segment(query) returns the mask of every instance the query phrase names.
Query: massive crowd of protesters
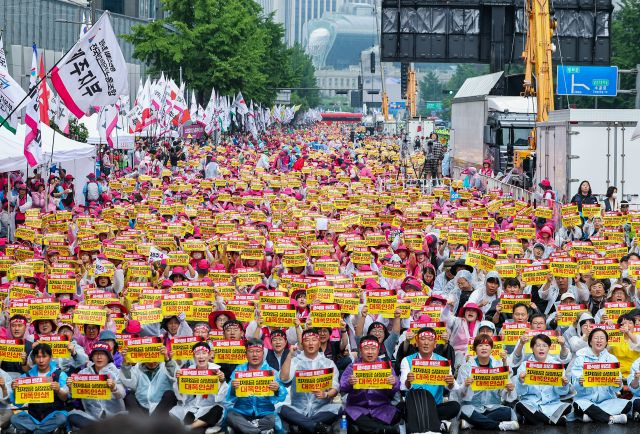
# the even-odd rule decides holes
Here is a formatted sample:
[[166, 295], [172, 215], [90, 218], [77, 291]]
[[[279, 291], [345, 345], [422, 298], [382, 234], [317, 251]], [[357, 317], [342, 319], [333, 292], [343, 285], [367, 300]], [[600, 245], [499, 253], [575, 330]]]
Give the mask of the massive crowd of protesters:
[[403, 186], [399, 173], [400, 141], [390, 137], [364, 137], [350, 143], [347, 133], [336, 126], [320, 125], [294, 130], [273, 129], [256, 140], [240, 134], [226, 137], [217, 145], [209, 141], [139, 141], [131, 155], [103, 153], [102, 170], [79, 180], [59, 169], [47, 175], [12, 172], [1, 177], [0, 290], [5, 296], [0, 324], [0, 424], [4, 429], [38, 433], [75, 431], [120, 414], [173, 417], [190, 430], [209, 434], [226, 429], [238, 433], [328, 433], [345, 424], [349, 433], [448, 432], [456, 422], [461, 429], [516, 430], [523, 424], [563, 426], [572, 421], [615, 424], [640, 419], [640, 295], [637, 290], [640, 262], [635, 234], [640, 220], [625, 203], [618, 204], [614, 188], [600, 205], [585, 180], [569, 204], [556, 204], [547, 179], [540, 183], [541, 202], [531, 203], [486, 188], [474, 167], [463, 171], [464, 179], [451, 179], [447, 148], [438, 145], [438, 166], [428, 169], [439, 184], [428, 191]]

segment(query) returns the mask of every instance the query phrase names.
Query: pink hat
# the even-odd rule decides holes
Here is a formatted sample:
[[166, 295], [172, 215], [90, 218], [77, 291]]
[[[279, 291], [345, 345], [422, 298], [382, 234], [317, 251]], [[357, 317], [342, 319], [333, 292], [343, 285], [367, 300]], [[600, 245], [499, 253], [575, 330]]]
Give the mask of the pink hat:
[[458, 315], [459, 317], [463, 317], [466, 310], [474, 310], [477, 312], [478, 316], [476, 320], [478, 321], [482, 321], [483, 317], [483, 312], [479, 306], [475, 303], [467, 302], [464, 306], [459, 309]]

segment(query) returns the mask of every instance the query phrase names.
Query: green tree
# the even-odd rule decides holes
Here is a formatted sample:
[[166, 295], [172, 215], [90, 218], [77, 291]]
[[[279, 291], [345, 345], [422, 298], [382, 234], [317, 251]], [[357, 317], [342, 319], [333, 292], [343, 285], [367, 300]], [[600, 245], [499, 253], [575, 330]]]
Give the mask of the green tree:
[[289, 50], [289, 68], [292, 74], [290, 82], [292, 87], [305, 88], [310, 88], [312, 89], [296, 90], [292, 92], [292, 104], [296, 105], [300, 104], [302, 106], [299, 113], [311, 107], [316, 107], [320, 101], [320, 96], [315, 77], [315, 69], [312, 63], [310, 56], [306, 54], [300, 45], [297, 44]]
[[425, 114], [426, 112], [426, 101], [438, 101], [442, 99], [442, 95], [443, 85], [438, 78], [433, 70], [428, 70], [428, 71], [420, 82], [419, 85], [419, 99], [418, 112]]
[[230, 95], [242, 91], [245, 99], [268, 105], [272, 103], [276, 94], [276, 88], [290, 86], [293, 78], [290, 59], [292, 53], [283, 43], [284, 31], [282, 25], [275, 23], [272, 16], [262, 17], [260, 6], [252, 0], [163, 0], [163, 6], [167, 12], [167, 18], [142, 25], [134, 26], [131, 33], [122, 36], [134, 45], [134, 56], [150, 65], [152, 75], [162, 71], [174, 78], [178, 76], [178, 68], [182, 66], [183, 77], [190, 87], [197, 89], [199, 101], [207, 100], [212, 87], [223, 94]]

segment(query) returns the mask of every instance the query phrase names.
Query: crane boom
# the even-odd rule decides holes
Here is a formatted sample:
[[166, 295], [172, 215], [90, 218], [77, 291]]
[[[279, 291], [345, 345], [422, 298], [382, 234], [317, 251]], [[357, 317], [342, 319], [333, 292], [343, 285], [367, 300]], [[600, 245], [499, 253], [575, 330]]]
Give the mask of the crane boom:
[[528, 27], [525, 50], [522, 54], [525, 63], [524, 96], [535, 96], [537, 104], [536, 122], [542, 122], [547, 121], [549, 112], [554, 110], [552, 55], [554, 48], [552, 38], [556, 23], [550, 14], [549, 0], [525, 0], [525, 11], [528, 17]]

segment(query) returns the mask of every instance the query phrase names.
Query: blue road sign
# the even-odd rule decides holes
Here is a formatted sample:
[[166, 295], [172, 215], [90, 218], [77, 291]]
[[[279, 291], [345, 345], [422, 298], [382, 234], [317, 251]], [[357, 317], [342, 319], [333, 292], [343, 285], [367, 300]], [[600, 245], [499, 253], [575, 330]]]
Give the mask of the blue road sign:
[[617, 96], [618, 67], [614, 66], [610, 67], [596, 66], [567, 66], [557, 65], [557, 84], [556, 95], [563, 95], [609, 96]]
[[406, 109], [406, 101], [394, 101], [396, 102], [391, 102], [389, 105], [389, 109], [394, 110], [402, 110]]

